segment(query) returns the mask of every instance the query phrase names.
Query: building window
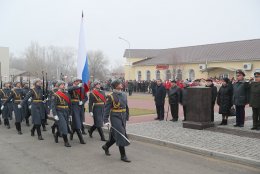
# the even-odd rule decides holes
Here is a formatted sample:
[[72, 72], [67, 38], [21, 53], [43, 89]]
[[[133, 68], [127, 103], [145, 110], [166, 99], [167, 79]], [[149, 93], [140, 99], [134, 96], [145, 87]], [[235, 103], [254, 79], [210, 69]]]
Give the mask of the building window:
[[160, 71], [158, 69], [156, 72], [156, 80], [161, 79], [160, 76]]
[[141, 79], [141, 71], [138, 71], [138, 81], [142, 80]]
[[171, 79], [172, 75], [171, 77], [171, 72], [172, 71], [168, 70], [166, 72], [166, 80], [167, 80]]
[[190, 69], [189, 72], [189, 80], [191, 81], [195, 80], [195, 71], [192, 69]]
[[149, 80], [147, 81], [151, 80], [151, 74], [149, 70], [146, 72], [146, 80]]
[[176, 79], [178, 80], [182, 80], [182, 70], [180, 69], [177, 70], [177, 75]]
[[221, 79], [225, 78], [229, 78], [229, 74], [227, 73], [222, 73], [224, 74], [220, 74], [219, 78]]

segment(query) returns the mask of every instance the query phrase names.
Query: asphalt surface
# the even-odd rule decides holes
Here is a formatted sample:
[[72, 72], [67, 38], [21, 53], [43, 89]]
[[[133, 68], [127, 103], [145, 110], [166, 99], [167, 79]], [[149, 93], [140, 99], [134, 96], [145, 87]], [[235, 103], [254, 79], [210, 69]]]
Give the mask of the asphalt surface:
[[63, 146], [63, 141], [60, 137], [58, 144], [54, 143], [53, 137], [50, 131], [50, 126], [47, 127], [48, 131], [43, 133], [43, 138], [46, 140], [41, 141], [37, 140], [37, 136], [33, 137], [30, 136], [29, 128], [23, 126], [22, 129], [24, 133], [22, 136], [17, 134], [13, 124], [12, 123], [12, 128], [8, 130], [2, 125], [0, 127], [0, 174], [58, 174], [73, 174], [71, 173], [84, 174], [88, 173], [109, 174], [121, 173], [128, 174], [138, 173], [147, 174], [156, 174], [160, 173], [167, 174], [171, 174], [175, 173], [182, 174], [221, 174], [226, 173], [233, 174], [260, 174], [260, 169], [255, 168], [218, 160], [181, 151], [164, 147], [133, 141], [132, 141], [130, 146], [126, 148], [127, 156], [133, 161], [130, 163], [121, 162], [118, 148], [114, 145], [110, 150], [112, 156], [109, 157], [105, 156], [103, 151], [101, 148], [104, 142], [99, 141], [99, 136], [96, 132], [92, 135], [95, 137], [91, 139], [87, 136], [83, 136], [87, 143], [86, 145], [81, 145], [76, 135], [74, 136], [74, 140], [70, 142], [72, 146], [70, 149]]

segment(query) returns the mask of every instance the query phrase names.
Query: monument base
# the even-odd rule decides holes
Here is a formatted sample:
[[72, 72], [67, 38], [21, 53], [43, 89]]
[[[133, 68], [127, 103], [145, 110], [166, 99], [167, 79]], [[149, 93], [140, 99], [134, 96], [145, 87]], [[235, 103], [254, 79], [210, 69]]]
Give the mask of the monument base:
[[188, 121], [184, 121], [183, 124], [183, 128], [197, 129], [200, 130], [205, 129], [210, 127], [214, 127], [214, 123], [212, 122], [200, 122]]

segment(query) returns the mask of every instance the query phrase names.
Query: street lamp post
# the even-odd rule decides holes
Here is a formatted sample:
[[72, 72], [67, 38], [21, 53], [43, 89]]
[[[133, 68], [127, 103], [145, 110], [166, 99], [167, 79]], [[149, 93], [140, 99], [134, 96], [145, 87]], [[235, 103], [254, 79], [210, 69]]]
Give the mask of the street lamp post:
[[[128, 53], [129, 59], [131, 55], [130, 54], [130, 50], [131, 46], [129, 41], [127, 39], [120, 37], [118, 37], [119, 39], [125, 41], [128, 45]], [[130, 65], [131, 67], [130, 61], [127, 65], [129, 66], [128, 69], [128, 80], [130, 80]]]

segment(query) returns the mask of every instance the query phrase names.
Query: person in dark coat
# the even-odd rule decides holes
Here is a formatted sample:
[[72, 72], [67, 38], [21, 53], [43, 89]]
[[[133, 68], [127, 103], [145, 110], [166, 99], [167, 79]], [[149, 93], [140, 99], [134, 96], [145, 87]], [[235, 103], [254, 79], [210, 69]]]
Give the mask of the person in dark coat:
[[34, 83], [34, 88], [30, 89], [30, 91], [26, 94], [25, 98], [21, 101], [20, 105], [22, 106], [31, 98], [32, 103], [31, 106], [32, 121], [33, 127], [31, 130], [31, 136], [34, 136], [35, 130], [37, 131], [38, 137], [39, 140], [43, 140], [40, 127], [43, 123], [44, 124], [45, 117], [44, 102], [46, 102], [41, 99], [43, 99], [42, 80], [38, 79], [35, 79], [33, 85]]
[[19, 135], [23, 134], [22, 133], [21, 128], [21, 122], [22, 122], [24, 118], [23, 109], [22, 111], [22, 106], [20, 104], [21, 100], [23, 99], [25, 95], [21, 87], [21, 83], [19, 82], [14, 82], [14, 87], [11, 91], [11, 93], [7, 99], [3, 102], [2, 107], [4, 107], [8, 102], [12, 101], [14, 113], [15, 113], [15, 123], [16, 129]]
[[[30, 126], [29, 121], [29, 117], [30, 119], [31, 113], [30, 108], [31, 102], [27, 101], [24, 103], [24, 105], [22, 109], [23, 109], [24, 117], [26, 122], [26, 126], [30, 127], [28, 126]], [[24, 82], [23, 85], [23, 93], [26, 95], [29, 91], [30, 90], [29, 85], [27, 82]]]
[[86, 144], [82, 136], [82, 134], [81, 130], [85, 130], [83, 129], [82, 128], [83, 122], [82, 118], [84, 114], [84, 105], [85, 103], [88, 99], [87, 95], [85, 95], [85, 92], [80, 79], [76, 78], [73, 81], [73, 85], [68, 88], [68, 91], [71, 99], [71, 103], [72, 123], [72, 131], [70, 137], [71, 141], [73, 138], [73, 134], [76, 132], [80, 141], [81, 144]]
[[[58, 83], [57, 85], [58, 81], [56, 80], [52, 82], [53, 87], [49, 94], [51, 99], [52, 99], [53, 95], [57, 92], [59, 88], [58, 87]], [[58, 131], [58, 121], [57, 123], [56, 119], [51, 127], [52, 131], [52, 134], [56, 134], [55, 133], [56, 127]], [[51, 100], [51, 107], [52, 105], [52, 101], [54, 100]]]
[[[4, 125], [8, 128], [6, 129], [10, 129], [10, 126], [9, 119], [12, 118], [12, 101], [8, 101], [10, 102], [6, 102], [4, 108], [2, 104], [1, 108], [2, 116], [4, 121]], [[5, 82], [4, 84], [4, 88], [2, 89], [0, 89], [0, 93], [1, 103], [3, 104], [11, 94], [11, 88], [10, 90], [11, 83], [9, 82]]]
[[179, 112], [179, 108], [180, 94], [180, 88], [175, 84], [178, 83], [174, 80], [171, 80], [171, 87], [169, 88], [168, 95], [169, 103], [171, 111], [172, 119], [173, 120], [169, 120], [174, 122], [178, 121], [179, 115], [178, 116]]
[[222, 123], [221, 121], [220, 125], [227, 125], [228, 116], [230, 115], [230, 110], [233, 104], [232, 101], [233, 92], [233, 88], [231, 83], [229, 79], [228, 78], [224, 78], [222, 81], [222, 85], [219, 90], [218, 92], [217, 99], [217, 103], [219, 106], [219, 114], [222, 114]]
[[187, 102], [188, 98], [187, 89], [189, 86], [188, 82], [186, 82], [183, 84], [183, 88], [181, 89], [180, 96], [180, 102], [183, 107], [184, 120], [182, 121], [186, 121], [187, 108], [186, 105], [187, 107]]
[[106, 99], [105, 92], [100, 89], [101, 85], [99, 81], [95, 81], [94, 84], [94, 89], [90, 92], [89, 97], [89, 112], [91, 116], [93, 116], [94, 123], [88, 131], [89, 133], [89, 135], [92, 139], [92, 134], [95, 129], [97, 129], [101, 138], [101, 141], [106, 141], [104, 135], [102, 128], [103, 127], [103, 123], [104, 117], [103, 119], [104, 114], [104, 110]]
[[160, 120], [160, 121], [164, 120], [164, 107], [166, 94], [166, 90], [162, 83], [162, 81], [163, 80], [159, 79], [157, 80], [157, 84], [155, 88], [155, 92], [154, 99], [156, 107], [157, 114], [157, 118], [154, 119], [156, 120]]
[[127, 101], [127, 96], [126, 94], [122, 92], [122, 82], [119, 80], [114, 80], [112, 83], [113, 91], [111, 94], [107, 95], [107, 99], [105, 107], [104, 118], [104, 122], [106, 126], [110, 127], [109, 118], [110, 116], [111, 127], [109, 135], [109, 141], [104, 145], [102, 147], [108, 157], [110, 155], [109, 150], [109, 149], [115, 142], [118, 147], [119, 145], [120, 156], [121, 154], [121, 160], [125, 162], [132, 162], [127, 158], [125, 150], [125, 146], [127, 146], [130, 144], [127, 140], [126, 127], [126, 123], [129, 119], [129, 111]]
[[212, 79], [207, 79], [206, 82], [206, 87], [212, 88], [211, 89], [211, 94], [212, 92], [211, 101], [211, 122], [214, 122], [214, 108], [216, 100], [217, 94], [217, 88], [218, 87], [214, 86]]
[[64, 142], [64, 146], [67, 147], [71, 147], [70, 143], [69, 145], [67, 134], [68, 134], [68, 121], [70, 110], [69, 112], [70, 108], [71, 101], [69, 96], [68, 93], [65, 92], [65, 82], [61, 81], [59, 81], [57, 82], [58, 90], [53, 95], [52, 93], [51, 105], [53, 116], [56, 122], [57, 125], [58, 123], [58, 130], [54, 135], [55, 142], [58, 143], [58, 138], [61, 134], [62, 135]]
[[260, 72], [256, 72], [254, 73], [255, 81], [250, 84], [250, 97], [249, 104], [252, 108], [253, 114], [253, 127], [250, 129], [255, 130], [260, 130]]
[[132, 81], [133, 80], [129, 80], [128, 84], [128, 88], [129, 96], [131, 96], [133, 91], [134, 85]]
[[236, 72], [237, 82], [233, 84], [233, 104], [235, 105], [236, 109], [236, 124], [233, 126], [238, 127], [244, 127], [245, 115], [245, 105], [248, 104], [249, 100], [249, 84], [244, 79], [245, 73], [241, 70], [237, 70]]

